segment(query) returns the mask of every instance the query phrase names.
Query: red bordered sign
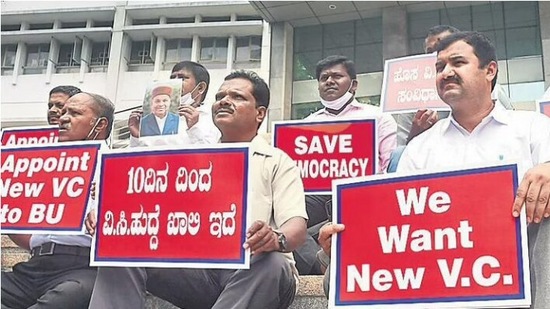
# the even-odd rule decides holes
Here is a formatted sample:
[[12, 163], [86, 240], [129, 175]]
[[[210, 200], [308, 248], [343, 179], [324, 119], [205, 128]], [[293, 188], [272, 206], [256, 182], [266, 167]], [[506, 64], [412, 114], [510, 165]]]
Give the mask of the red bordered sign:
[[361, 119], [314, 122], [298, 121], [289, 121], [273, 122], [273, 145], [287, 153], [296, 163], [300, 171], [304, 185], [305, 192], [311, 194], [325, 194], [331, 192], [331, 180], [365, 176], [375, 174], [378, 169], [376, 119]]
[[517, 187], [517, 165], [500, 166], [411, 176], [392, 176], [373, 177], [369, 180], [343, 180], [335, 182], [334, 209], [338, 223], [345, 223], [346, 229], [332, 240], [334, 250], [331, 274], [330, 307], [361, 308], [365, 306], [373, 306], [382, 308], [408, 306], [418, 308], [468, 307], [475, 308], [500, 306], [505, 307], [530, 306], [529, 268], [527, 252], [525, 215], [518, 219], [512, 218], [511, 211]]
[[206, 148], [188, 148], [184, 149], [166, 148], [150, 150], [127, 149], [103, 153], [101, 158], [102, 166], [97, 226], [91, 265], [104, 266], [179, 267], [220, 268], [249, 268], [249, 253], [242, 246], [246, 238], [248, 211], [248, 196], [249, 150], [247, 144], [232, 144], [228, 146], [213, 145]]
[[1, 185], [2, 207], [0, 211], [1, 228], [3, 233], [22, 234], [75, 234], [75, 232], [84, 232], [84, 220], [90, 196], [90, 188], [95, 172], [98, 153], [101, 144], [94, 142], [67, 142], [53, 145], [30, 145], [11, 147], [2, 147], [1, 166]]
[[547, 101], [538, 101], [537, 103], [537, 107], [538, 111], [544, 114], [549, 117], [550, 117], [550, 100], [545, 100]]
[[6, 128], [2, 130], [1, 145], [4, 146], [22, 145], [33, 144], [40, 144], [57, 143], [59, 134], [59, 126], [38, 126], [36, 127], [26, 127]]
[[435, 53], [410, 56], [386, 60], [385, 65], [381, 97], [381, 105], [383, 112], [397, 113], [404, 112], [415, 112], [419, 109], [450, 110], [449, 106], [442, 101], [437, 92], [435, 77], [436, 77], [435, 64], [437, 59]]

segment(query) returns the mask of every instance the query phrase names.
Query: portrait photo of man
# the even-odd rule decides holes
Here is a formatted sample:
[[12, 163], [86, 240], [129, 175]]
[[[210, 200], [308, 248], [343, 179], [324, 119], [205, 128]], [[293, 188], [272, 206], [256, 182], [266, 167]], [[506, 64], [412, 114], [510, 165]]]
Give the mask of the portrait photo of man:
[[[140, 136], [173, 135], [178, 133], [179, 123], [179, 117], [177, 113], [177, 103], [174, 98], [174, 94], [179, 94], [179, 91], [170, 84], [160, 84], [152, 87], [150, 93], [146, 93], [146, 99], [144, 102], [144, 111], [145, 115], [141, 121]], [[150, 113], [146, 114], [148, 109]], [[150, 100], [146, 100], [149, 96]]]

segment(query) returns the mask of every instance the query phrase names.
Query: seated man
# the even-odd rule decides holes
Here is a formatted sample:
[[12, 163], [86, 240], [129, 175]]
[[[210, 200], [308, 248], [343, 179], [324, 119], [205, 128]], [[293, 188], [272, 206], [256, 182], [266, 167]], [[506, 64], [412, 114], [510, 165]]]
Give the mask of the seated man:
[[[91, 239], [90, 235], [10, 235], [11, 239], [22, 248], [32, 251], [30, 261], [19, 263], [13, 267], [13, 272], [1, 272], [1, 300], [2, 308], [54, 308], [83, 309], [88, 307], [96, 275], [96, 269], [89, 267], [89, 258]], [[114, 105], [107, 99], [99, 95], [87, 93], [79, 93], [68, 99], [63, 109], [63, 113], [59, 120], [59, 141], [106, 140], [110, 135], [114, 114]], [[89, 199], [91, 204], [94, 199]]]
[[[253, 222], [248, 229], [244, 248], [251, 250], [250, 270], [212, 269], [185, 269], [100, 267], [90, 305], [91, 309], [135, 309], [144, 308], [146, 290], [182, 308], [215, 308], [219, 309], [242, 308], [287, 308], [293, 301], [296, 291], [298, 276], [291, 251], [303, 243], [306, 236], [306, 216], [303, 186], [298, 169], [294, 163], [284, 152], [270, 146], [257, 132], [266, 115], [270, 96], [268, 85], [254, 72], [238, 71], [228, 75], [218, 91], [212, 110], [214, 122], [222, 133], [221, 143], [249, 142], [252, 155], [250, 166], [251, 217]], [[93, 233], [95, 227], [95, 217], [88, 216], [87, 225]]]
[[[501, 104], [496, 103], [492, 100], [491, 93], [495, 86], [498, 69], [495, 49], [492, 43], [482, 34], [475, 32], [459, 32], [442, 39], [437, 49], [436, 76], [437, 91], [442, 100], [451, 107], [451, 116], [438, 122], [430, 129], [410, 142], [405, 150], [397, 168], [397, 172], [408, 173], [427, 169], [459, 167], [464, 164], [473, 165], [492, 164], [500, 159], [518, 163], [518, 175], [520, 182], [513, 205], [501, 205], [510, 208], [510, 214], [517, 218], [521, 209], [525, 203], [528, 225], [528, 239], [531, 277], [532, 309], [550, 309], [550, 299], [547, 292], [550, 288], [550, 272], [548, 266], [550, 262], [550, 221], [544, 218], [550, 217], [550, 118], [535, 112], [506, 110]], [[343, 230], [344, 226], [340, 224], [325, 225], [321, 230], [319, 240], [326, 254], [330, 253], [330, 243], [331, 235]]]

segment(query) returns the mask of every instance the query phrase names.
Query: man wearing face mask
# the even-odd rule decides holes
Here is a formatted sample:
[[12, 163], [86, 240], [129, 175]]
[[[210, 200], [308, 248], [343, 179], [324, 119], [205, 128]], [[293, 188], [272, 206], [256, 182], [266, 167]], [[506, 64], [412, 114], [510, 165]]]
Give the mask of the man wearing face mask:
[[[354, 98], [358, 84], [355, 66], [353, 62], [344, 56], [333, 55], [319, 61], [316, 67], [316, 77], [318, 81], [318, 89], [321, 102], [325, 107], [305, 118], [305, 120], [315, 121], [324, 120], [329, 121], [343, 119], [373, 117], [377, 119], [378, 151], [378, 173], [384, 173], [388, 164], [391, 153], [396, 147], [396, 137], [397, 125], [392, 116], [381, 113], [380, 108], [370, 105], [360, 103]], [[308, 232], [309, 236], [304, 246], [295, 251], [295, 257], [300, 274], [318, 274], [323, 272], [317, 261], [316, 254], [320, 247], [316, 242], [317, 234], [319, 227], [328, 221], [327, 207], [330, 199], [330, 195], [306, 195], [306, 207], [309, 219], [308, 224]]]
[[205, 98], [208, 90], [210, 76], [205, 67], [195, 62], [189, 61], [183, 61], [176, 64], [173, 68], [169, 79], [182, 79], [182, 95], [180, 99], [179, 113], [180, 119], [178, 134], [171, 136], [140, 137], [139, 124], [142, 114], [142, 110], [133, 111], [129, 117], [128, 124], [130, 131], [130, 146], [178, 145], [195, 144], [208, 144], [217, 143], [221, 135], [219, 131], [214, 125], [212, 120], [210, 104], [202, 104]]
[[[20, 309], [27, 308], [37, 309], [52, 308], [84, 309], [88, 307], [96, 276], [97, 270], [89, 266], [91, 239], [91, 235], [8, 235], [18, 246], [31, 251], [31, 258], [14, 266], [12, 272], [1, 272], [1, 302], [2, 308]], [[110, 135], [114, 114], [114, 105], [107, 99], [99, 95], [88, 93], [79, 93], [68, 99], [59, 118], [59, 142], [94, 140], [106, 140]], [[94, 207], [95, 200], [92, 198], [88, 200], [88, 207]]]

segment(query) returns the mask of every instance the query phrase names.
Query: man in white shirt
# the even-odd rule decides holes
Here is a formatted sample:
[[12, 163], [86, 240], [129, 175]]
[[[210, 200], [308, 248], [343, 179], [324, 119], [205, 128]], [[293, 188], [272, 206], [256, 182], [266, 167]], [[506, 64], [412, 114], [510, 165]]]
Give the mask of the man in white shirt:
[[210, 76], [206, 68], [200, 64], [190, 61], [183, 61], [176, 64], [173, 68], [169, 79], [182, 79], [182, 95], [180, 99], [179, 113], [180, 119], [177, 134], [164, 136], [144, 136], [140, 137], [140, 122], [143, 111], [140, 109], [132, 112], [129, 117], [128, 124], [130, 132], [130, 147], [141, 146], [172, 145], [205, 144], [213, 144], [219, 141], [221, 134], [212, 122], [211, 105], [203, 103], [207, 93], [210, 80]]
[[[96, 269], [89, 267], [89, 255], [92, 238], [88, 235], [8, 235], [18, 246], [31, 251], [31, 257], [29, 261], [19, 263], [13, 267], [13, 272], [1, 272], [1, 298], [2, 308], [31, 308], [35, 309], [46, 308], [64, 308], [83, 309], [88, 308], [89, 302], [96, 276]], [[110, 136], [114, 114], [114, 106], [111, 101], [99, 95], [83, 92], [74, 95], [68, 99], [63, 108], [59, 122], [59, 141], [105, 140]], [[88, 207], [95, 201], [90, 197]]]
[[[483, 35], [476, 32], [460, 32], [449, 36], [441, 41], [437, 49], [438, 53], [436, 65], [437, 76], [436, 83], [438, 94], [451, 108], [452, 112], [449, 118], [441, 120], [430, 129], [418, 136], [408, 144], [398, 165], [397, 172], [406, 173], [420, 171], [427, 168], [459, 168], [465, 165], [489, 165], [504, 160], [518, 163], [518, 175], [521, 180], [516, 195], [514, 205], [501, 205], [510, 208], [510, 214], [517, 218], [521, 209], [525, 203], [528, 225], [528, 237], [531, 277], [532, 309], [550, 309], [550, 296], [547, 292], [550, 288], [550, 221], [543, 219], [550, 217], [550, 119], [539, 113], [534, 112], [505, 110], [500, 104], [495, 104], [491, 97], [491, 92], [495, 85], [498, 68], [494, 45]], [[326, 252], [330, 252], [330, 235], [340, 231], [344, 228], [340, 223], [322, 229], [320, 239]]]

